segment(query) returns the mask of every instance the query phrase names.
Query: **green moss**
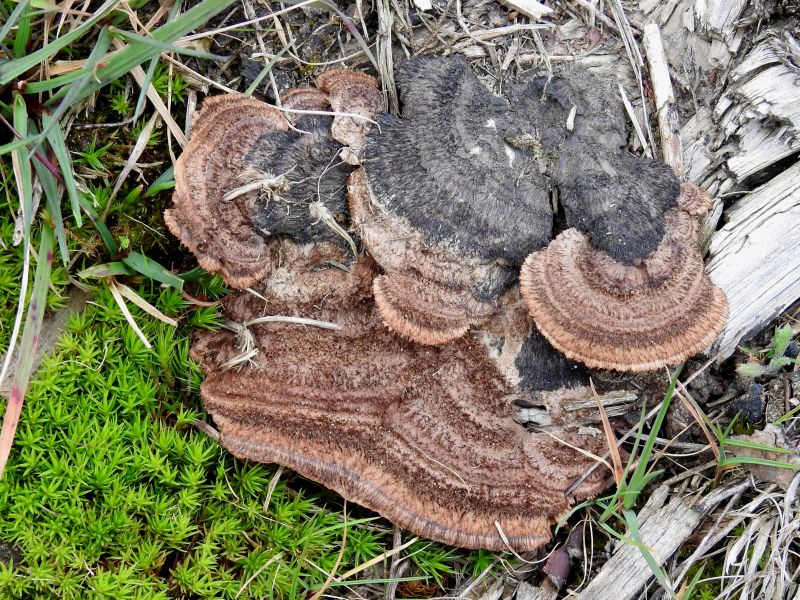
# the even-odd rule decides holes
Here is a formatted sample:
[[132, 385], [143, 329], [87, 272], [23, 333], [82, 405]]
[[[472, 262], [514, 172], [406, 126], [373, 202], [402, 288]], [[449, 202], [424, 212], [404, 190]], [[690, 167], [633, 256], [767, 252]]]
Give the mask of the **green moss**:
[[[172, 290], [142, 289], [143, 296], [182, 322], [177, 330], [133, 311], [154, 348], [148, 350], [127, 324], [109, 293], [102, 290], [82, 314], [73, 316], [55, 352], [46, 358], [28, 394], [8, 471], [0, 484], [0, 540], [13, 545], [23, 558], [19, 564], [0, 568], [0, 597], [131, 598], [203, 597], [232, 598], [257, 571], [240, 597], [300, 598], [322, 583], [338, 557], [344, 526], [338, 497], [326, 501], [303, 490], [304, 482], [286, 473], [273, 492], [268, 510], [263, 508], [274, 469], [234, 459], [214, 441], [191, 426], [194, 419], [203, 417], [197, 394], [201, 375], [188, 357], [188, 330], [214, 323], [215, 309], [190, 307]], [[386, 523], [349, 516], [347, 541], [339, 573], [385, 552], [392, 539]], [[416, 543], [415, 574], [426, 574], [441, 585], [450, 573], [469, 568], [462, 553], [437, 545]]]

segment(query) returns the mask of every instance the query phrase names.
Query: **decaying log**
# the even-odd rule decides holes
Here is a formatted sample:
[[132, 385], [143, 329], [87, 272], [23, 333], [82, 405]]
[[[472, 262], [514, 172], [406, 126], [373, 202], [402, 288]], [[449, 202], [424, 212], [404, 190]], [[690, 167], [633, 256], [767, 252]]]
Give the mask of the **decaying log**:
[[726, 292], [730, 307], [730, 315], [726, 326], [711, 352], [721, 360], [733, 353], [738, 343], [761, 330], [800, 296], [800, 211], [800, 163], [796, 163], [776, 177], [741, 199], [727, 213], [728, 223], [712, 237], [708, 272], [714, 282]]

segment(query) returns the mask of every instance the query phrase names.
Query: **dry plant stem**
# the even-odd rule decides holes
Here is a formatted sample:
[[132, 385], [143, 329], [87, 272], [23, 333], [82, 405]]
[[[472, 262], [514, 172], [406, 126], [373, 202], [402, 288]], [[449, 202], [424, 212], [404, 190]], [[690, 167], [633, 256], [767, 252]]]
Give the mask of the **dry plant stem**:
[[387, 0], [377, 0], [378, 23], [377, 44], [377, 58], [380, 69], [380, 79], [388, 99], [389, 111], [393, 114], [399, 114], [399, 101], [394, 79], [394, 64], [392, 50], [392, 32], [394, 21], [394, 16]]
[[646, 156], [652, 156], [652, 153], [637, 118], [636, 119], [635, 110], [623, 88], [622, 84], [618, 84], [621, 97], [626, 110], [633, 125], [638, 138], [643, 147], [643, 151]]
[[401, 552], [418, 541], [420, 538], [415, 536], [405, 543], [381, 554], [363, 563], [341, 575], [336, 581], [343, 581], [368, 568], [383, 561], [388, 558], [392, 557]]
[[108, 287], [125, 318], [131, 327], [147, 349], [151, 349], [152, 345], [141, 330], [130, 312], [113, 278], [109, 278], [108, 283]]
[[659, 27], [654, 22], [645, 26], [643, 44], [647, 55], [655, 102], [660, 135], [663, 160], [673, 168], [679, 178], [683, 178], [684, 170], [680, 129], [673, 90], [669, 73], [668, 64], [664, 49]]
[[[21, 327], [22, 319], [24, 313], [25, 299], [27, 295], [30, 265], [30, 240], [27, 236], [23, 241], [24, 246], [22, 271], [20, 285], [20, 294], [17, 306], [13, 328], [5, 358], [0, 375], [0, 386], [2, 385], [8, 372]], [[22, 178], [17, 167], [17, 152], [12, 153], [12, 163], [19, 192], [19, 197], [22, 198], [23, 194], [21, 187]], [[35, 191], [38, 188], [41, 194], [41, 185], [35, 187]], [[22, 210], [24, 210], [24, 203], [21, 203]]]
[[192, 422], [192, 424], [197, 430], [202, 432], [215, 441], [218, 442], [220, 441], [221, 437], [220, 433], [207, 422], [199, 419]]
[[617, 24], [618, 31], [628, 54], [633, 70], [636, 76], [642, 101], [643, 120], [647, 133], [647, 139], [650, 140], [653, 138], [649, 123], [649, 118], [647, 110], [647, 102], [644, 92], [644, 87], [641, 68], [644, 64], [639, 48], [629, 22], [625, 14], [623, 6], [619, 0], [611, 0], [612, 10], [614, 18]]
[[[598, 462], [593, 465], [566, 490], [565, 494], [569, 495], [580, 485], [599, 467], [606, 464], [605, 462], [611, 455], [610, 451], [599, 458], [604, 462]], [[632, 428], [617, 441], [617, 446], [619, 446], [630, 437], [634, 435], [638, 429], [638, 425]], [[645, 422], [657, 414], [663, 403], [663, 399], [649, 411], [645, 416]]]
[[[389, 572], [389, 579], [394, 579], [398, 577], [400, 566], [403, 560], [397, 553], [392, 557]], [[384, 596], [385, 600], [394, 600], [398, 585], [398, 581], [393, 581], [387, 584], [386, 591]], [[393, 548], [399, 547], [402, 543], [402, 529], [397, 526], [394, 526], [393, 531]]]
[[[115, 183], [111, 194], [107, 204], [110, 206], [123, 184], [147, 146], [156, 123], [159, 117], [159, 113], [155, 112], [142, 130], [126, 162]], [[104, 212], [104, 217], [106, 216], [107, 208]]]
[[274, 562], [283, 558], [283, 553], [281, 552], [272, 557], [268, 560], [247, 579], [242, 585], [233, 598], [238, 598], [257, 577], [267, 568]]

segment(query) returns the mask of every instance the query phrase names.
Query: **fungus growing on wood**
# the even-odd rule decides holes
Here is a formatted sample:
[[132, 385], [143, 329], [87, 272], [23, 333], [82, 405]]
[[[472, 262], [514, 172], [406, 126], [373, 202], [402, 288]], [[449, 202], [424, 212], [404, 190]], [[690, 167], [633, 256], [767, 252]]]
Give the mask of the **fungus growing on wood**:
[[[697, 218], [710, 208], [710, 199], [698, 186], [681, 184], [668, 165], [660, 161], [636, 157], [624, 151], [625, 130], [624, 111], [610, 83], [576, 69], [552, 80], [537, 77], [515, 89], [517, 111], [512, 120], [526, 135], [535, 137], [554, 158], [547, 170], [558, 190], [567, 229], [544, 249], [533, 253], [523, 265], [520, 277], [522, 291], [537, 327], [556, 349], [590, 367], [639, 371], [679, 362], [711, 345], [728, 316], [725, 296], [705, 274], [704, 263], [697, 245]], [[536, 115], [534, 133], [525, 131], [524, 116]]]
[[[370, 133], [364, 148], [364, 169], [353, 174], [350, 184], [352, 218], [365, 246], [387, 273], [376, 281], [376, 301], [386, 324], [409, 339], [428, 344], [442, 343], [463, 335], [471, 325], [481, 322], [493, 311], [492, 302], [515, 278], [515, 271], [526, 255], [549, 241], [553, 224], [547, 191], [536, 176], [523, 176], [525, 165], [505, 141], [501, 125], [510, 103], [493, 95], [480, 83], [463, 58], [426, 57], [405, 61], [396, 69], [403, 107], [403, 119], [385, 115]], [[425, 292], [418, 303], [412, 291]]]
[[241, 95], [225, 95], [207, 99], [202, 110], [196, 114], [191, 139], [175, 165], [175, 190], [173, 194], [173, 207], [165, 212], [165, 220], [170, 230], [196, 257], [201, 266], [209, 271], [221, 274], [229, 284], [235, 287], [246, 287], [264, 276], [271, 267], [266, 250], [266, 241], [252, 228], [248, 212], [243, 210], [240, 202], [223, 202], [223, 195], [241, 184], [238, 177], [249, 169], [245, 158], [262, 136], [287, 130], [287, 124], [281, 112], [272, 106]]
[[[550, 527], [574, 502], [600, 493], [609, 483], [607, 472], [596, 471], [568, 498], [564, 491], [595, 462], [573, 447], [600, 454], [605, 450], [605, 438], [560, 430], [552, 433], [564, 443], [545, 433], [529, 433], [511, 418], [520, 388], [509, 384], [480, 340], [471, 335], [441, 346], [426, 346], [405, 341], [382, 326], [369, 297], [357, 291], [349, 296], [305, 306], [304, 315], [343, 326], [338, 331], [299, 327], [283, 323], [263, 323], [250, 326], [259, 353], [240, 368], [225, 368], [240, 351], [236, 334], [224, 332], [200, 333], [191, 351], [206, 372], [201, 395], [220, 432], [222, 444], [238, 457], [285, 465], [418, 534], [453, 545], [474, 548], [529, 550], [550, 540]], [[254, 311], [283, 314], [297, 310], [295, 300], [270, 287], [260, 299], [241, 291], [236, 302], [225, 304], [228, 315], [237, 320], [251, 317]], [[363, 278], [358, 288], [368, 293], [372, 268], [361, 259], [356, 269]], [[326, 280], [331, 274], [307, 271], [303, 277]], [[505, 333], [508, 339], [523, 332]]]
[[694, 216], [705, 202], [697, 187], [684, 186], [679, 208], [668, 210], [665, 216], [665, 235], [654, 252], [630, 265], [614, 260], [609, 253], [594, 248], [588, 236], [573, 228], [564, 231], [544, 249], [530, 255], [523, 266], [520, 277], [521, 289], [536, 325], [553, 346], [570, 358], [595, 368], [642, 371], [680, 362], [710, 346], [727, 319], [727, 304], [724, 293], [706, 275], [702, 257], [697, 247], [697, 223]]
[[[231, 286], [239, 288], [248, 287], [264, 278], [274, 266], [270, 259], [269, 243], [271, 239], [287, 237], [299, 242], [332, 243], [344, 246], [353, 242], [343, 234], [349, 223], [346, 202], [346, 180], [352, 169], [341, 157], [343, 143], [360, 144], [372, 120], [382, 108], [383, 99], [374, 78], [341, 68], [335, 80], [325, 79], [325, 89], [299, 88], [287, 91], [282, 98], [288, 117], [279, 109], [243, 95], [233, 94], [207, 99], [197, 116], [191, 139], [175, 167], [176, 188], [173, 197], [174, 207], [166, 211], [165, 219], [170, 229], [197, 257], [201, 265], [209, 271], [220, 273]], [[344, 119], [302, 112], [328, 110], [332, 104], [339, 110], [366, 118], [348, 117]], [[332, 125], [337, 127], [338, 137], [330, 132]]]

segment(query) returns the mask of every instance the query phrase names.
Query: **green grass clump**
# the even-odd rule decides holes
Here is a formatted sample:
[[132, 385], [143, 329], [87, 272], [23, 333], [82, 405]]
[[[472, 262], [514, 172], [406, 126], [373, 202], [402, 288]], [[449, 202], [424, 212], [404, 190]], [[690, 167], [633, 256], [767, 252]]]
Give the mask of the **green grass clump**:
[[[201, 375], [188, 356], [188, 330], [215, 324], [216, 308], [188, 307], [175, 289], [139, 289], [143, 297], [182, 323], [177, 329], [131, 310], [154, 348], [148, 350], [126, 322], [105, 287], [83, 313], [71, 317], [56, 351], [45, 360], [29, 391], [8, 469], [0, 484], [0, 541], [12, 545], [23, 559], [17, 564], [0, 567], [0, 597], [125, 598], [211, 597], [233, 599], [247, 581], [258, 572], [239, 597], [300, 598], [322, 584], [337, 561], [345, 525], [349, 529], [339, 574], [392, 548], [385, 524], [348, 515], [346, 523], [337, 497], [329, 510], [323, 501], [303, 491], [303, 482], [286, 473], [274, 490], [267, 511], [263, 508], [274, 469], [235, 459], [210, 438], [192, 427], [193, 420], [203, 417], [197, 396]], [[414, 576], [440, 583], [463, 562], [463, 554], [420, 542], [413, 547]], [[366, 571], [355, 578], [377, 574]]]
[[[0, 212], [0, 355], [4, 353], [8, 347], [19, 300], [21, 278], [23, 267], [23, 248], [22, 244], [14, 246], [13, 241], [15, 225], [13, 211], [2, 208]], [[63, 305], [64, 299], [63, 293], [68, 283], [65, 269], [60, 264], [55, 266], [50, 275], [50, 286], [47, 302], [48, 309], [53, 310]], [[31, 290], [30, 285], [26, 295], [30, 296]], [[32, 278], [34, 265], [32, 265], [30, 278]], [[0, 169], [4, 166], [0, 161]]]

